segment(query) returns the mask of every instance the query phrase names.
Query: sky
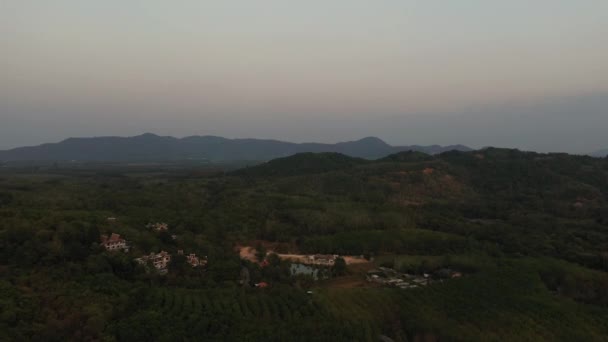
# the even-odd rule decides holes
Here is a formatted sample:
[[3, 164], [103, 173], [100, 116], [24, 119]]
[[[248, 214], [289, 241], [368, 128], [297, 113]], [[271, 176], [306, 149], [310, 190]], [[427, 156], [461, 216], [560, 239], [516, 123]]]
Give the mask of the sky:
[[149, 132], [172, 136], [207, 135], [280, 139], [297, 142], [336, 142], [376, 136], [394, 145], [465, 144], [477, 148], [487, 146], [514, 147], [527, 150], [584, 153], [608, 147], [608, 21], [608, 0], [305, 0], [182, 0], [178, 1], [142, 0], [0, 0], [0, 149], [58, 141], [68, 137], [120, 135], [127, 136]]

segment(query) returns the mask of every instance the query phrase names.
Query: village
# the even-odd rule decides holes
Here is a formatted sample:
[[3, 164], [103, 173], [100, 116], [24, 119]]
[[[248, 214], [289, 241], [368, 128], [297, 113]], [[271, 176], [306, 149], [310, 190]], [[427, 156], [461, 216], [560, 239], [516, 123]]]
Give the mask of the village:
[[[166, 251], [162, 250], [157, 253], [152, 252], [134, 259], [136, 262], [145, 267], [148, 272], [155, 270], [158, 274], [163, 275], [167, 274], [169, 265], [172, 259], [172, 255]], [[120, 234], [112, 233], [109, 235], [103, 233], [100, 237], [100, 244], [105, 250], [110, 252], [121, 251], [128, 254], [130, 247], [126, 240]], [[193, 253], [186, 254], [183, 249], [178, 249], [177, 254], [185, 257], [185, 262], [193, 268], [204, 267], [207, 265], [207, 257], [200, 257]], [[169, 226], [165, 223], [151, 223], [145, 227], [158, 232], [169, 231]], [[116, 222], [116, 218], [110, 216], [107, 221], [111, 222]], [[176, 239], [175, 235], [171, 235], [174, 241]]]
[[[413, 289], [426, 286], [449, 279], [461, 278], [463, 273], [446, 268], [443, 268], [431, 273], [415, 274], [403, 273], [389, 267], [376, 267], [372, 260], [368, 260], [361, 256], [342, 256], [335, 254], [297, 254], [275, 253], [271, 250], [265, 251], [261, 254], [254, 247], [246, 246], [237, 246], [236, 250], [242, 260], [246, 260], [258, 264], [262, 267], [268, 266], [268, 256], [274, 254], [281, 260], [291, 261], [290, 271], [292, 276], [301, 275], [306, 275], [315, 280], [324, 280], [329, 279], [328, 270], [336, 265], [338, 259], [343, 260], [345, 266], [356, 271], [348, 277], [362, 280], [357, 282], [359, 286], [364, 286], [365, 282], [371, 285], [397, 288], [402, 289]], [[162, 249], [159, 253], [151, 252], [133, 259], [139, 264], [145, 267], [148, 273], [154, 271], [160, 275], [168, 274], [170, 264], [172, 260], [172, 254]], [[108, 252], [120, 252], [129, 253], [131, 249], [127, 241], [120, 234], [112, 233], [100, 235], [101, 246]], [[182, 249], [178, 249], [176, 254], [184, 257], [186, 263], [193, 268], [206, 267], [208, 262], [207, 257], [198, 256], [194, 253], [187, 253]], [[145, 228], [158, 232], [169, 232], [169, 225], [165, 223], [149, 223]], [[261, 288], [269, 287], [269, 282], [260, 282], [252, 285]], [[241, 274], [241, 284], [247, 283]], [[110, 222], [115, 222], [116, 218], [108, 218]], [[172, 239], [176, 239], [176, 235], [171, 235]]]

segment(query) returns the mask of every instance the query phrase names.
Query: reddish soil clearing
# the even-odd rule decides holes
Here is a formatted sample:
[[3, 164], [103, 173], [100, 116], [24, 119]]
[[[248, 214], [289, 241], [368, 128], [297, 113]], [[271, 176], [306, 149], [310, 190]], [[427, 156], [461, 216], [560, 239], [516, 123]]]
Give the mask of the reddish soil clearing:
[[243, 246], [238, 246], [236, 247], [239, 252], [240, 258], [246, 260], [253, 262], [258, 262], [256, 255], [256, 251], [253, 247]]

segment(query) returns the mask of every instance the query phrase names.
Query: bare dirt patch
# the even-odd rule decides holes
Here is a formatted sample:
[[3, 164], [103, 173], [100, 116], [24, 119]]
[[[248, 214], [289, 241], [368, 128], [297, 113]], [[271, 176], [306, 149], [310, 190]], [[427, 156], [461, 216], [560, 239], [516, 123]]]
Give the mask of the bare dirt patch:
[[238, 250], [240, 258], [244, 260], [247, 260], [253, 262], [257, 262], [256, 252], [255, 248], [247, 246], [237, 246], [236, 249]]
[[[239, 253], [240, 258], [246, 260], [253, 262], [258, 262], [256, 255], [257, 251], [254, 247], [250, 246], [236, 246], [236, 249]], [[290, 260], [294, 262], [303, 263], [309, 263], [308, 255], [302, 254], [288, 254], [276, 253], [280, 258], [286, 260]], [[370, 262], [362, 257], [354, 256], [341, 256], [345, 261], [347, 265], [370, 264]], [[268, 249], [268, 253], [275, 253], [272, 249]]]
[[365, 259], [365, 258], [353, 256], [342, 256], [342, 257], [345, 261], [347, 265], [366, 264], [371, 264], [371, 262], [370, 261]]

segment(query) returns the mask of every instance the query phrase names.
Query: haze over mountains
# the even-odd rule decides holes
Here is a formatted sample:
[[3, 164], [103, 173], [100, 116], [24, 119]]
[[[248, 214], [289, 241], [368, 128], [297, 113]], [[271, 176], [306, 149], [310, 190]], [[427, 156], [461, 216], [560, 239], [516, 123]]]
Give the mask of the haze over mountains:
[[590, 154], [591, 156], [603, 158], [606, 157], [608, 157], [608, 149], [604, 149], [597, 151]]
[[275, 140], [253, 139], [230, 139], [214, 136], [194, 136], [178, 138], [148, 133], [132, 137], [112, 137], [70, 138], [58, 143], [50, 143], [37, 146], [17, 148], [0, 152], [0, 161], [64, 161], [68, 160], [85, 161], [170, 161], [196, 159], [213, 161], [268, 160], [304, 152], [338, 152], [349, 156], [370, 159], [377, 159], [400, 151], [415, 151], [431, 154], [436, 154], [451, 150], [468, 151], [473, 149], [462, 145], [441, 146], [437, 145], [425, 146], [391, 146], [377, 137], [369, 137], [358, 140], [333, 144], [313, 143], [294, 143]]

